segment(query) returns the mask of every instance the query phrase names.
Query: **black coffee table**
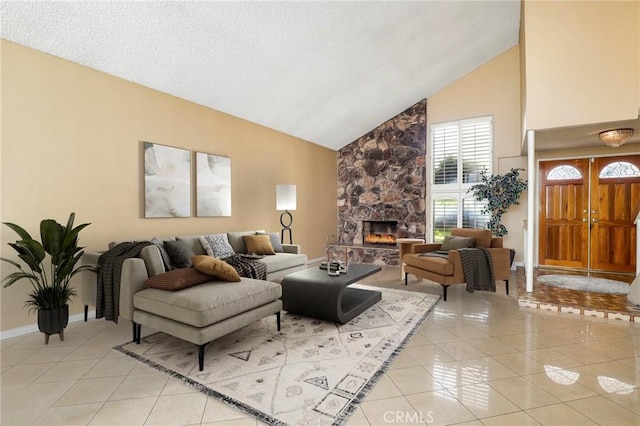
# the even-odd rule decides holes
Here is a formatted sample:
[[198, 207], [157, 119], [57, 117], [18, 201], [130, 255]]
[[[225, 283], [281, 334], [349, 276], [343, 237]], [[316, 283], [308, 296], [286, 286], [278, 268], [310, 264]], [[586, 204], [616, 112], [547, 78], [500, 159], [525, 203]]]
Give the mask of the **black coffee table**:
[[282, 293], [283, 309], [291, 313], [327, 320], [344, 324], [376, 303], [381, 300], [381, 292], [347, 287], [363, 278], [373, 275], [381, 270], [380, 266], [360, 264], [350, 264], [347, 273], [336, 276], [328, 275], [327, 270], [316, 267], [287, 275], [282, 281]]

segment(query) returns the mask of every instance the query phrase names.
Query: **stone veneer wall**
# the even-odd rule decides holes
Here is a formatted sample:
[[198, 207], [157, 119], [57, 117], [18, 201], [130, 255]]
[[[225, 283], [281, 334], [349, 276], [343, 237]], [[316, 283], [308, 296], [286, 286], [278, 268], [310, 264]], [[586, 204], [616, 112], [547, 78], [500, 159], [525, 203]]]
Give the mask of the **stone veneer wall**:
[[[328, 261], [345, 261], [348, 263], [359, 263], [380, 265], [393, 266], [400, 266], [399, 249], [391, 245], [367, 246], [357, 246], [349, 245], [329, 244], [327, 248]], [[345, 248], [347, 252], [345, 255]]]
[[398, 224], [398, 238], [424, 238], [426, 229], [426, 206], [425, 202], [426, 188], [425, 173], [426, 137], [426, 99], [419, 102], [340, 150], [338, 156], [338, 244], [362, 244], [362, 220], [396, 220]]

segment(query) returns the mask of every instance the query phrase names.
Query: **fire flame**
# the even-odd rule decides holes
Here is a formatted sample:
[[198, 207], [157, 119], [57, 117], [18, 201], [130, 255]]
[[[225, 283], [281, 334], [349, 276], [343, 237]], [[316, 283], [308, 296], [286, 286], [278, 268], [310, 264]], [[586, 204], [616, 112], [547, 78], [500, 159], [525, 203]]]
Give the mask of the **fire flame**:
[[395, 236], [388, 234], [383, 235], [379, 234], [371, 234], [365, 237], [365, 241], [366, 243], [375, 244], [396, 244], [396, 240]]

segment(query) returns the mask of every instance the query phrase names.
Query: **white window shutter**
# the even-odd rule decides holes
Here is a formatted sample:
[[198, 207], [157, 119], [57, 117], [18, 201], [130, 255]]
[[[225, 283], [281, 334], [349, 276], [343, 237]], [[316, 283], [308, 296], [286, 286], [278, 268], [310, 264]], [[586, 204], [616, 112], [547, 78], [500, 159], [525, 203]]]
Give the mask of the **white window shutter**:
[[458, 177], [459, 129], [459, 125], [446, 125], [444, 126], [436, 126], [432, 127], [432, 144], [433, 184], [438, 185], [456, 183], [458, 182]]
[[430, 185], [431, 203], [430, 221], [433, 241], [442, 241], [446, 235], [450, 235], [451, 229], [456, 227], [475, 228], [485, 228], [489, 216], [480, 213], [484, 206], [483, 202], [476, 201], [467, 194], [468, 188], [481, 180], [481, 172], [486, 171], [489, 175], [492, 171], [493, 125], [491, 116], [463, 120], [431, 125], [431, 159], [430, 163], [432, 180]]
[[491, 150], [492, 132], [491, 120], [468, 120], [461, 122], [461, 155], [463, 163], [463, 168], [462, 183], [479, 183], [481, 179], [480, 173], [485, 170], [491, 174], [491, 160], [492, 154]]

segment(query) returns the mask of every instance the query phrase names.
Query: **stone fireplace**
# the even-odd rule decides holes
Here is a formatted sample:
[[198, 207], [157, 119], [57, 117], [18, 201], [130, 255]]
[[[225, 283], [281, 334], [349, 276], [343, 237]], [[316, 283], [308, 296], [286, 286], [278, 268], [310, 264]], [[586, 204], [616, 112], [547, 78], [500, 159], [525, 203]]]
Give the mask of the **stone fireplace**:
[[397, 221], [379, 221], [365, 220], [362, 224], [363, 234], [362, 236], [363, 244], [368, 245], [390, 245], [395, 246], [397, 237]]
[[[341, 149], [338, 154], [338, 225], [337, 242], [329, 246], [329, 252], [342, 253], [348, 246], [350, 261], [399, 266], [399, 251], [392, 238], [425, 238], [426, 224], [426, 100], [422, 100]], [[365, 241], [366, 232], [383, 236], [389, 243], [369, 242]], [[365, 230], [365, 222], [387, 222], [382, 229]], [[393, 228], [388, 222], [395, 222]]]
[[363, 221], [396, 221], [396, 238], [424, 238], [426, 229], [426, 170], [425, 166], [426, 144], [426, 99], [404, 111], [340, 150], [338, 156], [338, 244], [365, 244], [363, 237]]

